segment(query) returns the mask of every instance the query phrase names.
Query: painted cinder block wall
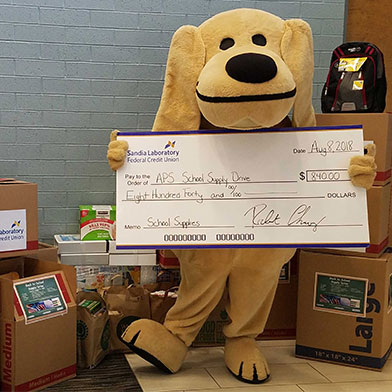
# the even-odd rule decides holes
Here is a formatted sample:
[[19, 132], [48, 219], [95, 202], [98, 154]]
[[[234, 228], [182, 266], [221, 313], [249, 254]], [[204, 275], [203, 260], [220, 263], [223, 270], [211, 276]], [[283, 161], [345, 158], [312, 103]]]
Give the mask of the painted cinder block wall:
[[39, 191], [39, 207], [40, 239], [52, 243], [54, 233], [78, 233], [78, 205], [83, 204], [112, 204], [115, 200], [115, 177], [107, 165], [105, 156], [110, 130], [117, 128], [125, 130], [150, 130], [160, 100], [168, 48], [172, 34], [180, 26], [186, 24], [198, 25], [208, 17], [225, 10], [244, 7], [263, 9], [284, 18], [303, 18], [311, 24], [314, 36], [315, 57], [314, 100], [316, 111], [320, 111], [319, 95], [325, 79], [331, 52], [343, 40], [345, 0], [258, 1], [206, 0], [0, 0], [0, 177], [13, 177], [38, 183]]

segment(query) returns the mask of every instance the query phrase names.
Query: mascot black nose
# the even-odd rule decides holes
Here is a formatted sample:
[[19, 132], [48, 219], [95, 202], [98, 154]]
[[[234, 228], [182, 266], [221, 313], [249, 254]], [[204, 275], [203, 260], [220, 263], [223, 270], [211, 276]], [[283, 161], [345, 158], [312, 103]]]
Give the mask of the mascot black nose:
[[232, 57], [226, 64], [226, 71], [230, 77], [238, 81], [248, 83], [261, 83], [266, 82], [274, 78], [277, 73], [277, 67], [274, 61], [271, 57], [265, 55], [253, 53], [245, 53]]

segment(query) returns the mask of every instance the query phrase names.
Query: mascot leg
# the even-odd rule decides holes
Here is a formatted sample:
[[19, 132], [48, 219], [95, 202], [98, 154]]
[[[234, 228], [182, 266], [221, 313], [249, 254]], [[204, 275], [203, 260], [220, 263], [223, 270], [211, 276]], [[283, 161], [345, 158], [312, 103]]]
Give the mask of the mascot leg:
[[267, 362], [260, 350], [255, 339], [264, 329], [272, 305], [282, 266], [294, 255], [295, 250], [289, 249], [250, 249], [242, 251], [241, 258], [235, 261], [229, 277], [229, 303], [226, 309], [232, 322], [223, 328], [226, 337], [225, 354], [226, 365], [232, 374], [241, 381], [258, 384], [267, 380], [270, 374]]
[[232, 264], [229, 252], [225, 250], [185, 250], [176, 252], [181, 264], [181, 281], [178, 293], [178, 298], [175, 304], [169, 311], [163, 325], [152, 320], [144, 319], [138, 320], [129, 325], [122, 337], [123, 341], [136, 353], [152, 364], [169, 373], [174, 373], [179, 370], [190, 346], [207, 318], [222, 297]]

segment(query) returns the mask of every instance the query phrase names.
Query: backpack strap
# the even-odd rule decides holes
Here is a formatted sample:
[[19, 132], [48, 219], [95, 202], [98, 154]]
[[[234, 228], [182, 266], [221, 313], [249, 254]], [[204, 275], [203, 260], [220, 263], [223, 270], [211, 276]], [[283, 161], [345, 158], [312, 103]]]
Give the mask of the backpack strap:
[[[339, 60], [343, 55], [344, 57], [344, 53], [343, 51], [340, 47], [341, 46], [336, 47], [332, 54]], [[333, 60], [333, 58], [331, 61], [332, 64]]]

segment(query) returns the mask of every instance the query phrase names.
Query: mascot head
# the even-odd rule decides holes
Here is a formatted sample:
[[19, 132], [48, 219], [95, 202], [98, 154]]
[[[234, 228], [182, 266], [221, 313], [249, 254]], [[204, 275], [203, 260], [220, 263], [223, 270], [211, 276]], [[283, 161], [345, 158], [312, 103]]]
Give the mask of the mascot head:
[[264, 11], [252, 9], [239, 9], [221, 13], [209, 19], [198, 27], [190, 26], [183, 26], [177, 30], [172, 39], [168, 57], [165, 80], [161, 102], [154, 124], [153, 130], [190, 130], [199, 129], [202, 116], [215, 127], [237, 129], [253, 129], [274, 126], [283, 120], [293, 108], [293, 126], [315, 126], [312, 102], [313, 59], [313, 46], [311, 29], [307, 23], [298, 19], [284, 21], [278, 17]]

